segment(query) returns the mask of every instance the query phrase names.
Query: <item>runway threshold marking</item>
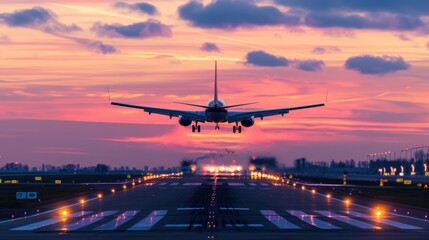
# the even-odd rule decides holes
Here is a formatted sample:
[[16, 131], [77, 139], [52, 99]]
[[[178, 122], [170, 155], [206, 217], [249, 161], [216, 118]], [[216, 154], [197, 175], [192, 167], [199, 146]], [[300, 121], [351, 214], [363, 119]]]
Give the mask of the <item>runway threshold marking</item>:
[[247, 183], [251, 186], [257, 186], [257, 184], [255, 183]]
[[168, 184], [165, 182], [160, 183], [158, 185], [160, 186], [164, 186]]
[[176, 182], [174, 182], [169, 185], [173, 186], [176, 186], [180, 183]]
[[200, 227], [198, 228], [202, 227], [202, 224], [165, 224], [164, 227], [169, 228], [189, 228], [189, 227], [193, 228]]
[[146, 217], [134, 225], [127, 229], [127, 231], [145, 231], [149, 230], [159, 221], [167, 214], [167, 210], [156, 210], [154, 211], [153, 211]]
[[342, 229], [338, 227], [329, 223], [322, 221], [318, 219], [313, 215], [306, 214], [305, 212], [298, 210], [287, 210], [288, 213], [300, 219], [300, 220], [305, 222], [320, 229]]
[[86, 217], [84, 217], [80, 219], [79, 220], [68, 224], [56, 230], [63, 231], [73, 231], [84, 227], [97, 222], [101, 220], [105, 217], [107, 217], [116, 213], [118, 212], [116, 211], [105, 211]]
[[335, 214], [335, 213], [329, 211], [325, 211], [319, 210], [321, 211], [314, 211], [317, 212], [319, 214], [329, 218], [331, 218], [344, 223], [363, 229], [374, 229], [378, 230], [382, 229], [382, 228], [378, 226], [372, 225], [368, 223], [357, 220], [354, 219], [344, 215]]
[[271, 210], [260, 210], [260, 213], [272, 223], [281, 229], [301, 229], [301, 228], [292, 223], [288, 221], [284, 218], [276, 213], [275, 211]]
[[[55, 217], [53, 218], [37, 222], [19, 227], [11, 229], [11, 230], [16, 231], [29, 231], [44, 227], [50, 225], [55, 224], [59, 222], [63, 221], [64, 218], [62, 217]], [[85, 215], [91, 213], [91, 211], [81, 211], [83, 212], [78, 212], [67, 216], [67, 218], [71, 218], [80, 217]]]
[[132, 211], [128, 211], [124, 212], [117, 217], [113, 220], [103, 224], [94, 229], [95, 230], [99, 231], [114, 230], [130, 220], [140, 212], [139, 210], [130, 210]]
[[379, 217], [379, 218], [365, 214], [359, 212], [353, 211], [344, 211], [344, 212], [356, 217], [365, 218], [371, 220], [371, 221], [380, 223], [385, 225], [389, 225], [400, 229], [411, 230], [415, 230], [422, 229], [422, 228], [415, 226], [387, 219], [386, 219], [383, 217]]
[[265, 186], [269, 186], [269, 184], [263, 183], [259, 183], [260, 185]]
[[264, 225], [262, 224], [226, 224], [225, 227], [248, 227], [253, 228], [260, 227], [264, 227]]

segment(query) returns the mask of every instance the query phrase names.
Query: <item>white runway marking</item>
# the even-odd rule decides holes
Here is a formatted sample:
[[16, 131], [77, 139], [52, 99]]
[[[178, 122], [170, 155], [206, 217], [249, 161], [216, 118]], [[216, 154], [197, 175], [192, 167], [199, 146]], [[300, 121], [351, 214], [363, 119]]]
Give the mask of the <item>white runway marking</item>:
[[113, 230], [132, 219], [133, 217], [139, 213], [139, 211], [137, 210], [133, 210], [131, 211], [127, 211], [121, 214], [115, 219], [106, 223], [103, 224], [96, 228], [94, 229], [100, 231]]
[[154, 211], [153, 211], [146, 217], [131, 227], [126, 230], [130, 231], [145, 231], [149, 230], [159, 221], [167, 214], [167, 210], [156, 210]]
[[159, 186], [163, 186], [167, 185], [167, 182], [163, 182], [158, 184]]
[[236, 210], [240, 211], [251, 210], [248, 208], [233, 207], [232, 207], [220, 207], [220, 210]]
[[422, 229], [422, 228], [415, 226], [387, 219], [386, 219], [383, 217], [378, 218], [376, 217], [365, 214], [359, 213], [361, 212], [349, 211], [344, 211], [344, 212], [356, 217], [365, 218], [370, 220], [374, 222], [377, 222], [383, 224], [388, 225], [401, 229], [411, 230], [415, 230]]
[[250, 186], [257, 186], [257, 184], [255, 183], [250, 183], [252, 182], [248, 183]]
[[368, 223], [356, 220], [344, 215], [335, 214], [335, 213], [328, 211], [314, 211], [317, 212], [317, 213], [327, 217], [335, 219], [335, 220], [343, 222], [350, 225], [355, 226], [362, 229], [375, 229], [380, 230], [381, 228], [377, 226], [372, 225]]
[[281, 229], [301, 229], [301, 228], [283, 218], [282, 216], [278, 215], [275, 211], [271, 210], [260, 210], [261, 214], [266, 218], [272, 223]]
[[[25, 231], [29, 231], [44, 227], [50, 225], [55, 224], [62, 221], [65, 218], [61, 217], [55, 217], [53, 218], [41, 221], [27, 225], [12, 229], [10, 230]], [[67, 216], [67, 218], [73, 218], [83, 216], [87, 214], [91, 213], [91, 211], [81, 211], [83, 212], [78, 212]]]
[[316, 216], [306, 214], [305, 212], [297, 210], [287, 210], [287, 212], [305, 222], [320, 229], [340, 229], [340, 228], [331, 224], [320, 220], [315, 217]]
[[262, 186], [269, 186], [269, 184], [263, 183], [258, 183]]
[[164, 227], [171, 228], [181, 228], [196, 227], [202, 227], [202, 224], [168, 224], [164, 225]]
[[169, 185], [173, 186], [176, 186], [180, 183], [176, 182], [174, 182]]
[[226, 224], [225, 227], [264, 227], [264, 225], [262, 224]]
[[105, 211], [97, 214], [92, 215], [87, 217], [84, 217], [80, 219], [79, 220], [69, 224], [58, 229], [56, 230], [65, 231], [73, 231], [84, 227], [97, 222], [101, 220], [105, 217], [115, 214], [118, 211]]
[[245, 186], [245, 184], [243, 183], [228, 183], [229, 186]]
[[204, 208], [202, 207], [187, 207], [189, 208], [183, 207], [185, 208], [177, 208], [178, 211], [182, 211], [197, 210], [204, 210]]
[[182, 185], [187, 186], [199, 186], [203, 183], [185, 183]]

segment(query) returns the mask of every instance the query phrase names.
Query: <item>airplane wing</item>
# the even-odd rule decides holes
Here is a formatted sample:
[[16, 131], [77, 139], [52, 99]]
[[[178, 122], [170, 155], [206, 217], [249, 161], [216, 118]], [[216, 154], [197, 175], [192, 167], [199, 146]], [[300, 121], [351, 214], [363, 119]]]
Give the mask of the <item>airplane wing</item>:
[[150, 114], [154, 113], [155, 114], [165, 115], [171, 117], [169, 118], [176, 117], [180, 117], [180, 116], [188, 118], [192, 120], [192, 121], [205, 122], [206, 120], [206, 116], [205, 118], [204, 112], [194, 111], [170, 110], [172, 109], [170, 109], [156, 108], [144, 106], [135, 105], [123, 103], [115, 102], [111, 102], [112, 105], [131, 108], [141, 109], [145, 112], [147, 112]]
[[317, 104], [300, 106], [287, 108], [272, 109], [268, 110], [263, 110], [244, 112], [230, 112], [227, 119], [229, 123], [234, 122], [239, 122], [241, 121], [252, 117], [259, 118], [263, 119], [264, 117], [276, 115], [282, 115], [289, 113], [289, 111], [298, 110], [302, 109], [318, 107], [325, 106], [325, 105], [326, 104], [322, 103], [321, 104]]

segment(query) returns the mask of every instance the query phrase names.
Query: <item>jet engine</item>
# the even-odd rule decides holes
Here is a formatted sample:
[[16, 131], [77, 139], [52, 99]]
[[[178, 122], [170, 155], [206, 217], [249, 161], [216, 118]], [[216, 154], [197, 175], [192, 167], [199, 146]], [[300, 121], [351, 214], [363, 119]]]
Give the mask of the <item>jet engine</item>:
[[192, 120], [181, 116], [179, 118], [179, 124], [186, 127], [186, 126], [190, 126], [192, 124]]
[[244, 120], [241, 121], [241, 125], [244, 127], [250, 127], [254, 125], [254, 121], [255, 123], [253, 116], [252, 118], [248, 118]]

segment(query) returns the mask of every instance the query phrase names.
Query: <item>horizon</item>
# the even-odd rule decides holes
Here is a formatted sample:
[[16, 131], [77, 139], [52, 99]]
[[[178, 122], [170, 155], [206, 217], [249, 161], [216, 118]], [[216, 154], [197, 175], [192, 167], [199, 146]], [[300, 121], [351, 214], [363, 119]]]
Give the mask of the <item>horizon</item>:
[[[426, 19], [429, 14], [429, 4], [415, 1], [416, 8], [394, 8], [401, 0], [380, 8], [365, 1], [349, 6], [331, 2], [322, 7], [310, 0], [299, 2], [290, 0], [256, 1], [225, 0], [195, 2], [179, 0], [169, 1], [143, 1], [151, 6], [139, 8], [131, 3], [98, 0], [86, 1], [58, 0], [17, 1], [7, 0], [0, 3], [0, 56], [2, 63], [0, 82], [1, 87], [0, 149], [1, 163], [16, 161], [30, 165], [45, 163], [114, 164], [126, 158], [128, 165], [133, 166], [178, 164], [180, 160], [231, 149], [238, 163], [245, 163], [251, 155], [275, 156], [279, 162], [290, 166], [295, 159], [304, 157], [313, 162], [352, 159], [364, 162], [368, 154], [388, 151], [397, 152], [411, 146], [427, 144], [429, 126], [427, 90], [429, 86], [426, 74], [429, 64]], [[192, 133], [190, 128], [179, 126], [177, 119], [147, 114], [142, 111], [110, 106], [107, 88], [112, 100], [155, 107], [195, 110], [198, 109], [173, 103], [179, 101], [203, 105], [213, 97], [214, 60], [217, 60], [219, 97], [231, 105], [246, 102], [259, 102], [254, 105], [236, 108], [242, 110], [288, 107], [323, 102], [329, 88], [327, 106], [294, 112], [284, 115], [255, 119], [255, 125], [239, 134], [232, 134], [232, 124], [220, 124], [220, 131], [214, 131], [215, 124], [202, 124], [202, 133]], [[241, 9], [261, 16], [256, 19]], [[233, 15], [224, 17], [225, 9], [229, 9]]]

